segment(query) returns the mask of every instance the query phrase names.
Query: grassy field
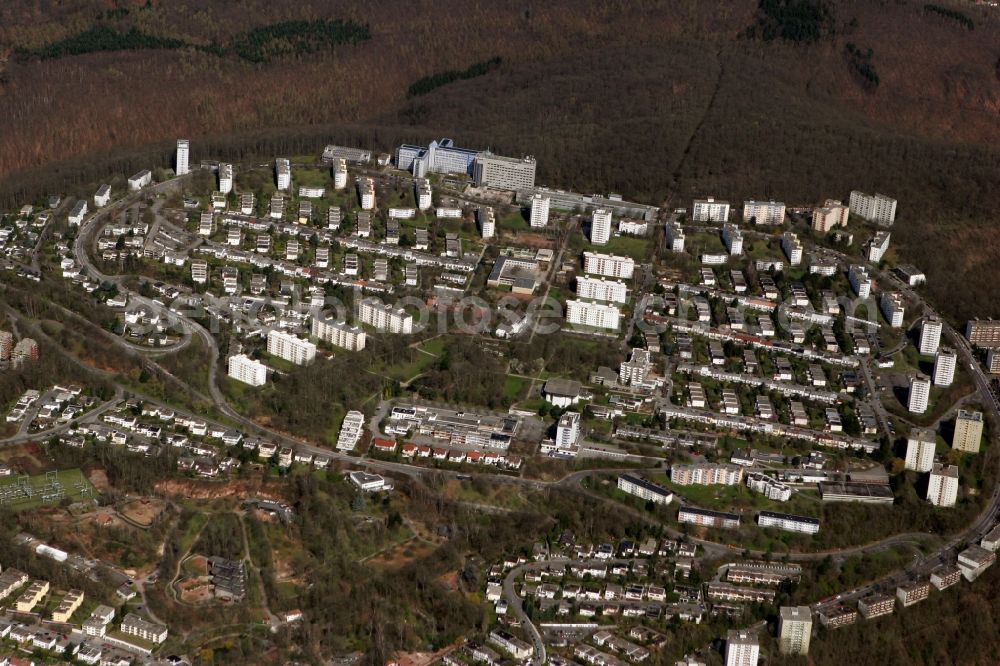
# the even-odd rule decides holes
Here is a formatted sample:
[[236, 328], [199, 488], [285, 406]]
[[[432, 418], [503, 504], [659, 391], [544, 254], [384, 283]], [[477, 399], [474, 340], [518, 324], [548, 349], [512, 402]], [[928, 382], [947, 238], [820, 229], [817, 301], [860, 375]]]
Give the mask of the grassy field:
[[41, 506], [55, 504], [65, 498], [74, 501], [95, 497], [94, 488], [79, 469], [56, 471], [55, 476], [62, 492], [57, 491], [57, 486], [51, 482], [46, 474], [30, 476], [24, 490], [18, 490], [20, 477], [8, 477], [0, 481], [0, 507], [20, 510], [37, 508]]
[[522, 399], [525, 395], [527, 386], [530, 384], [530, 380], [520, 377], [507, 375], [504, 386], [504, 396], [510, 398], [513, 402]]

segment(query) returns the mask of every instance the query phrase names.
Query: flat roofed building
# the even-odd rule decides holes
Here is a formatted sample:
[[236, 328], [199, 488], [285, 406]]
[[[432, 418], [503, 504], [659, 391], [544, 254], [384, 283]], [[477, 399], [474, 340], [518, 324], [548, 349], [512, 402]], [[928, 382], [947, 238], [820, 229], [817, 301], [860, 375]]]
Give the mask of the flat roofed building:
[[858, 610], [861, 616], [866, 620], [872, 619], [893, 613], [895, 609], [895, 599], [890, 596], [880, 594], [876, 594], [859, 600], [858, 605]]
[[880, 483], [842, 482], [828, 481], [819, 483], [820, 494], [822, 501], [838, 501], [892, 504], [895, 498], [888, 484]]
[[943, 507], [952, 507], [956, 505], [959, 485], [959, 476], [958, 467], [953, 465], [943, 465], [935, 462], [930, 472], [926, 499], [933, 505]]
[[549, 217], [550, 207], [550, 199], [537, 192], [531, 197], [530, 204], [530, 226], [533, 228], [542, 228], [547, 226]]
[[919, 375], [910, 378], [907, 408], [909, 412], [916, 414], [923, 414], [927, 410], [930, 393], [931, 383], [929, 379]]
[[715, 511], [689, 506], [683, 506], [678, 513], [678, 521], [684, 523], [693, 524], [701, 526], [735, 529], [739, 527], [740, 523], [740, 516], [736, 514]]
[[186, 175], [189, 171], [189, 150], [190, 148], [189, 141], [185, 139], [178, 139], [176, 145], [175, 168], [175, 174], [178, 176]]
[[895, 199], [879, 193], [872, 195], [856, 190], [851, 192], [849, 202], [851, 212], [866, 220], [885, 226], [891, 226], [894, 222], [897, 203]]
[[590, 237], [590, 242], [595, 245], [606, 245], [610, 239], [612, 227], [612, 213], [609, 209], [598, 208], [593, 211], [592, 215]]
[[111, 193], [111, 189], [110, 185], [104, 184], [99, 187], [93, 198], [95, 208], [100, 208], [106, 206], [110, 201]]
[[759, 643], [756, 635], [744, 630], [728, 630], [725, 651], [725, 666], [757, 666], [759, 658]]
[[244, 354], [230, 356], [228, 363], [228, 376], [239, 381], [252, 386], [261, 386], [266, 383], [267, 371], [267, 366], [260, 362], [249, 358]]
[[635, 475], [627, 474], [619, 475], [618, 482], [618, 488], [626, 493], [654, 503], [667, 505], [672, 502], [674, 495], [670, 490], [662, 486]]
[[938, 317], [933, 316], [922, 318], [918, 348], [921, 354], [928, 355], [934, 355], [938, 350], [942, 332], [942, 322]]
[[956, 566], [949, 565], [942, 566], [934, 570], [930, 575], [930, 582], [937, 590], [943, 590], [957, 583], [961, 580], [961, 570]]
[[910, 433], [907, 439], [907, 447], [904, 462], [905, 468], [923, 473], [931, 471], [934, 459], [936, 443], [935, 431], [927, 429], [914, 428]]
[[121, 624], [121, 631], [126, 634], [138, 637], [146, 641], [156, 644], [162, 643], [166, 640], [168, 633], [167, 627], [148, 621], [133, 613], [128, 613], [123, 620]]
[[974, 319], [967, 322], [965, 333], [966, 337], [972, 345], [985, 348], [996, 347], [1000, 347], [1000, 320], [989, 319], [989, 320]]
[[957, 563], [963, 576], [970, 582], [976, 580], [985, 570], [993, 565], [996, 561], [996, 553], [985, 549], [978, 545], [973, 544], [969, 546], [957, 556]]
[[365, 348], [366, 342], [366, 334], [362, 328], [328, 318], [313, 317], [311, 325], [311, 335], [332, 345], [353, 351], [359, 351]]
[[726, 580], [737, 583], [747, 583], [771, 585], [778, 585], [786, 581], [795, 582], [801, 580], [802, 566], [798, 564], [761, 561], [745, 561], [728, 564], [726, 568]]
[[744, 223], [753, 223], [759, 225], [779, 225], [783, 223], [786, 209], [784, 202], [768, 201], [752, 201], [744, 201], [743, 216]]
[[267, 342], [267, 349], [268, 353], [298, 365], [304, 365], [310, 363], [314, 360], [316, 352], [316, 346], [307, 340], [299, 338], [294, 335], [280, 331], [273, 330], [268, 333]]
[[736, 485], [741, 483], [743, 479], [744, 468], [738, 465], [724, 464], [700, 464], [680, 465], [676, 464], [671, 467], [670, 474], [671, 482], [681, 486], [692, 485]]
[[847, 226], [849, 214], [849, 207], [844, 205], [839, 200], [827, 199], [822, 206], [814, 209], [812, 215], [812, 228], [819, 233], [827, 233], [833, 228], [839, 226]]
[[722, 223], [728, 221], [730, 209], [730, 204], [725, 201], [717, 201], [712, 197], [708, 197], [703, 199], [695, 199], [692, 205], [691, 220], [695, 222], [713, 222]]
[[758, 524], [762, 527], [772, 527], [788, 531], [810, 534], [818, 533], [820, 526], [820, 521], [816, 518], [766, 511], [761, 511], [758, 515]]
[[616, 331], [620, 328], [621, 311], [613, 305], [579, 300], [568, 300], [566, 304], [566, 321], [571, 324]]
[[397, 334], [409, 334], [413, 332], [413, 317], [400, 307], [394, 307], [384, 303], [375, 298], [364, 298], [358, 304], [358, 320], [375, 328]]
[[233, 168], [232, 164], [226, 163], [220, 163], [218, 169], [218, 178], [219, 190], [223, 195], [227, 195], [233, 190]]
[[935, 386], [948, 387], [954, 382], [954, 376], [957, 366], [957, 353], [953, 348], [942, 346], [939, 349], [935, 357], [935, 361], [933, 371], [933, 381]]
[[812, 614], [809, 606], [782, 606], [779, 611], [779, 627], [778, 631], [779, 651], [783, 654], [803, 655], [808, 654], [812, 629]]
[[362, 436], [364, 428], [364, 415], [361, 411], [351, 410], [346, 414], [341, 426], [336, 447], [340, 451], [348, 451], [354, 449]]
[[79, 590], [70, 590], [63, 598], [58, 606], [52, 613], [52, 621], [59, 623], [68, 623], [71, 617], [82, 604], [84, 600], [84, 593]]
[[577, 295], [582, 299], [602, 301], [617, 303], [626, 303], [628, 299], [628, 291], [626, 283], [609, 279], [584, 276], [577, 276], [576, 281], [576, 287]]
[[959, 409], [955, 420], [952, 444], [953, 449], [969, 453], [978, 453], [980, 449], [983, 430], [983, 416], [981, 412]]
[[536, 160], [530, 156], [519, 158], [506, 157], [495, 155], [487, 150], [476, 155], [473, 167], [473, 177], [476, 187], [488, 187], [501, 190], [514, 191], [533, 188], [535, 183], [536, 169]]
[[631, 279], [633, 275], [635, 263], [633, 259], [626, 257], [588, 252], [584, 252], [584, 270], [586, 273], [595, 274], [624, 279]]
[[838, 606], [838, 607], [820, 612], [819, 617], [821, 624], [826, 628], [830, 630], [836, 629], [856, 623], [858, 616], [858, 611], [854, 609]]
[[903, 608], [908, 607], [920, 602], [928, 598], [930, 590], [930, 582], [916, 582], [897, 587], [896, 596]]

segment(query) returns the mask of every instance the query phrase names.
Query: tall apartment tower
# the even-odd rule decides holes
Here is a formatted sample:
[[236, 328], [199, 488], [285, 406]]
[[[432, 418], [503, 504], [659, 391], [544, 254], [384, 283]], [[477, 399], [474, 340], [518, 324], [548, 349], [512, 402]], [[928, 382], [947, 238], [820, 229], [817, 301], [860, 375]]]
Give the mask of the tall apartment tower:
[[933, 430], [914, 429], [908, 437], [905, 461], [905, 468], [919, 472], [928, 472], [932, 469], [936, 443]]
[[224, 195], [228, 195], [233, 190], [233, 168], [232, 164], [226, 163], [220, 163], [218, 170], [219, 191]]
[[930, 380], [926, 377], [919, 375], [911, 377], [910, 382], [908, 398], [908, 411], [912, 413], [919, 414], [925, 413], [928, 405], [929, 395], [931, 384]]
[[607, 244], [611, 236], [612, 214], [610, 210], [604, 209], [597, 209], [592, 212], [591, 235], [591, 243], [597, 245], [603, 245]]
[[14, 344], [14, 337], [12, 333], [8, 331], [0, 331], [0, 361], [6, 361], [10, 360]]
[[949, 347], [940, 347], [935, 359], [933, 374], [934, 385], [944, 387], [950, 386], [954, 380], [954, 376], [957, 365], [957, 355], [955, 350]]
[[936, 317], [931, 316], [923, 319], [920, 332], [919, 349], [920, 353], [926, 355], [933, 355], [938, 352], [942, 330], [942, 322]]
[[779, 649], [782, 654], [806, 655], [809, 649], [812, 627], [812, 615], [809, 606], [798, 606], [786, 607], [780, 607], [778, 635], [779, 639]]
[[556, 440], [555, 440], [557, 448], [562, 449], [569, 449], [574, 447], [580, 436], [580, 414], [576, 412], [565, 412], [560, 418], [557, 424]]
[[851, 192], [849, 202], [851, 212], [866, 220], [885, 226], [889, 226], [893, 224], [896, 211], [897, 200], [879, 193], [871, 195], [856, 190]]
[[933, 465], [929, 478], [926, 498], [932, 505], [943, 507], [952, 507], [956, 504], [959, 482], [958, 467], [953, 465], [943, 465], [938, 463]]
[[337, 190], [342, 190], [347, 186], [348, 174], [345, 158], [337, 158], [333, 169], [334, 177], [334, 188]]
[[548, 222], [550, 205], [550, 199], [539, 194], [535, 194], [531, 199], [530, 224], [531, 228], [541, 228], [547, 226]]
[[493, 238], [495, 234], [495, 214], [492, 207], [483, 207], [478, 209], [477, 216], [480, 228], [482, 238], [487, 239]]
[[959, 409], [955, 422], [952, 446], [954, 450], [970, 453], [978, 453], [980, 449], [983, 430], [983, 413]]
[[725, 653], [726, 666], [757, 666], [759, 655], [759, 645], [756, 635], [743, 630], [730, 630], [727, 634], [726, 648]]
[[276, 178], [276, 185], [278, 190], [283, 191], [288, 191], [291, 186], [291, 165], [289, 160], [284, 158], [277, 158], [275, 162]]
[[181, 176], [189, 173], [189, 141], [186, 139], [178, 139], [176, 146], [176, 167], [175, 171], [176, 175]]

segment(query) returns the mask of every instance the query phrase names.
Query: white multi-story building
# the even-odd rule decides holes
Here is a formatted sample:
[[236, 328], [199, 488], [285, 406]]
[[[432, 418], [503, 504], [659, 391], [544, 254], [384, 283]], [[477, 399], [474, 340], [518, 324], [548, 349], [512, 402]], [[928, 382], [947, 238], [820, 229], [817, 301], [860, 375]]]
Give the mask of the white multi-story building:
[[128, 181], [129, 191], [137, 191], [144, 187], [148, 186], [152, 181], [152, 173], [147, 169], [146, 169], [130, 177]]
[[758, 525], [762, 527], [772, 527], [783, 530], [801, 533], [812, 534], [818, 533], [820, 526], [819, 520], [815, 518], [804, 516], [766, 511], [761, 511], [758, 515]]
[[568, 300], [566, 304], [566, 321], [571, 324], [582, 325], [609, 330], [619, 330], [621, 313], [619, 309], [613, 305], [575, 300]]
[[666, 505], [672, 502], [674, 495], [670, 490], [660, 485], [633, 474], [621, 474], [618, 479], [618, 488], [624, 492], [644, 500]]
[[105, 206], [110, 202], [111, 192], [111, 185], [105, 184], [99, 187], [93, 198], [95, 208], [100, 208]]
[[783, 654], [806, 655], [809, 650], [810, 641], [812, 630], [812, 614], [809, 606], [797, 606], [791, 607], [781, 606], [779, 614], [779, 626], [778, 633], [779, 651]]
[[288, 191], [291, 187], [291, 165], [289, 160], [284, 158], [277, 158], [275, 162], [276, 180], [277, 189], [281, 191]]
[[358, 179], [359, 204], [363, 210], [371, 210], [375, 208], [375, 191], [373, 179], [366, 177]]
[[885, 226], [889, 226], [893, 224], [896, 211], [897, 200], [882, 194], [869, 195], [863, 192], [855, 190], [851, 192], [849, 203], [851, 212], [866, 220]]
[[319, 186], [303, 185], [299, 187], [299, 197], [311, 199], [321, 198], [325, 196], [326, 191], [325, 187]]
[[423, 178], [414, 180], [415, 195], [416, 203], [418, 210], [423, 211], [432, 208], [432, 189], [429, 181]]
[[943, 507], [952, 507], [956, 504], [959, 484], [958, 466], [935, 463], [930, 471], [926, 500], [933, 505]]
[[520, 159], [495, 155], [487, 150], [476, 155], [473, 167], [473, 174], [474, 182], [477, 187], [489, 187], [494, 189], [514, 191], [534, 188], [536, 169], [536, 162], [534, 158], [529, 156]]
[[612, 227], [612, 214], [610, 210], [598, 208], [594, 210], [592, 214], [590, 242], [596, 245], [605, 245], [610, 240]]
[[317, 349], [313, 343], [282, 331], [272, 330], [268, 333], [267, 344], [267, 353], [273, 355], [298, 365], [308, 364], [314, 360]]
[[956, 450], [968, 453], [976, 453], [980, 451], [983, 429], [983, 413], [959, 409], [955, 420], [952, 447]]
[[722, 236], [724, 243], [728, 251], [731, 256], [737, 256], [743, 254], [743, 235], [739, 228], [733, 224], [727, 223], [723, 225]]
[[786, 209], [784, 202], [766, 201], [745, 201], [743, 211], [743, 222], [748, 223], [752, 222], [758, 225], [778, 225], [783, 223]]
[[189, 173], [189, 141], [185, 139], [178, 139], [176, 145], [176, 167], [175, 172], [178, 177]]
[[347, 187], [348, 178], [348, 174], [346, 162], [345, 158], [337, 158], [333, 167], [334, 181], [334, 188], [337, 190], [341, 190]]
[[358, 319], [363, 323], [370, 325], [378, 330], [382, 330], [397, 334], [409, 334], [413, 332], [413, 318], [402, 307], [396, 308], [382, 302], [375, 298], [364, 298], [358, 304]]
[[691, 220], [695, 222], [713, 222], [722, 223], [728, 221], [730, 209], [730, 204], [725, 201], [717, 201], [711, 197], [703, 199], [694, 199], [692, 208]]
[[580, 414], [576, 412], [566, 412], [561, 415], [557, 424], [555, 443], [556, 448], [562, 450], [573, 449], [580, 437]]
[[364, 430], [364, 415], [361, 411], [351, 410], [346, 414], [341, 426], [336, 445], [336, 450], [345, 451], [353, 450], [360, 440]]
[[896, 292], [883, 291], [880, 300], [881, 311], [884, 317], [892, 328], [900, 328], [903, 324], [905, 310], [902, 295]]
[[889, 246], [891, 235], [889, 231], [878, 231], [870, 241], [867, 246], [867, 251], [868, 261], [875, 264], [879, 263], [882, 259]]
[[742, 630], [729, 630], [727, 636], [725, 654], [726, 666], [757, 666], [759, 658], [759, 645], [756, 635]]
[[934, 459], [936, 444], [934, 432], [930, 430], [913, 429], [907, 440], [907, 446], [905, 460], [905, 469], [912, 470], [923, 473], [931, 471]]
[[477, 212], [477, 216], [481, 232], [482, 238], [487, 239], [494, 237], [496, 224], [494, 211], [492, 207], [480, 207]]
[[680, 224], [675, 221], [666, 225], [666, 240], [672, 252], [679, 253], [684, 252], [685, 242], [685, 234]]
[[942, 330], [942, 324], [941, 320], [934, 316], [926, 317], [922, 320], [919, 343], [919, 350], [921, 354], [930, 355], [937, 353], [939, 347]]
[[627, 292], [627, 287], [624, 282], [584, 276], [577, 276], [576, 281], [576, 291], [579, 298], [584, 299], [620, 303], [626, 303], [628, 299]]
[[396, 151], [396, 167], [402, 170], [411, 171], [415, 177], [424, 177], [429, 173], [460, 173], [472, 175], [475, 161], [479, 151], [464, 149], [456, 147], [451, 139], [443, 139], [439, 141], [432, 141], [426, 148], [412, 145], [401, 145]]
[[849, 214], [849, 206], [844, 206], [840, 200], [827, 199], [822, 206], [813, 210], [812, 219], [812, 228], [816, 231], [824, 234], [828, 232], [833, 228], [839, 226], [843, 227], [847, 225]]
[[849, 282], [860, 299], [868, 299], [871, 295], [872, 281], [866, 268], [860, 265], [852, 265], [849, 270], [848, 275]]
[[244, 354], [230, 356], [228, 364], [228, 376], [241, 382], [254, 386], [261, 386], [266, 383], [267, 373], [267, 366], [260, 362], [249, 358]]
[[949, 347], [940, 347], [935, 359], [933, 374], [933, 381], [935, 386], [947, 387], [952, 384], [957, 366], [957, 355], [955, 350]]
[[595, 274], [624, 279], [631, 279], [634, 271], [634, 267], [635, 263], [633, 259], [626, 257], [588, 252], [584, 252], [584, 270], [586, 273]]
[[227, 195], [233, 190], [233, 165], [229, 163], [220, 163], [218, 170], [218, 178], [219, 190], [222, 194]]
[[85, 200], [82, 199], [77, 201], [68, 216], [68, 223], [73, 226], [77, 226], [81, 225], [88, 210], [87, 204]]
[[795, 233], [789, 231], [782, 234], [782, 248], [788, 258], [790, 266], [800, 265], [802, 258], [802, 245]]
[[325, 319], [313, 316], [311, 326], [311, 334], [317, 338], [338, 347], [358, 352], [366, 346], [366, 335], [363, 329], [357, 326], [353, 326], [345, 322], [341, 322], [331, 319]]
[[530, 226], [533, 228], [541, 228], [547, 226], [548, 222], [550, 206], [550, 198], [537, 193], [532, 196], [530, 210]]
[[167, 627], [150, 622], [132, 613], [128, 613], [124, 618], [120, 626], [122, 633], [129, 635], [138, 637], [146, 641], [156, 644], [162, 643], [166, 640], [168, 633]]
[[726, 464], [706, 464], [674, 464], [670, 471], [670, 478], [672, 483], [683, 486], [694, 485], [737, 485], [743, 481], [744, 468], [738, 465]]
[[197, 284], [205, 284], [208, 280], [208, 263], [204, 260], [191, 260], [191, 273], [192, 281]]
[[787, 501], [791, 498], [792, 490], [790, 486], [782, 483], [762, 472], [747, 473], [747, 485], [749, 489], [762, 494], [769, 499], [773, 501]]
[[200, 214], [198, 234], [204, 236], [211, 236], [215, 230], [214, 218], [212, 212], [204, 212]]
[[908, 399], [908, 411], [912, 413], [919, 414], [925, 413], [928, 405], [931, 384], [930, 380], [922, 376], [914, 376], [910, 380]]

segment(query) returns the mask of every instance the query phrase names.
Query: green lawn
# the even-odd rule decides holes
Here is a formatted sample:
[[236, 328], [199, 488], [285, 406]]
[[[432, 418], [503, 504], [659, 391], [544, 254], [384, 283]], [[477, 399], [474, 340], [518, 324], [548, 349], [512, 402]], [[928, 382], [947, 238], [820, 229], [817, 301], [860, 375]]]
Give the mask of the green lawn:
[[530, 382], [527, 378], [513, 376], [507, 375], [504, 386], [504, 396], [515, 402], [523, 398]]
[[56, 471], [56, 479], [63, 492], [58, 493], [46, 474], [35, 475], [29, 478], [24, 490], [18, 490], [20, 477], [13, 476], [0, 480], [0, 507], [22, 510], [59, 503], [64, 497], [74, 501], [95, 497], [94, 488], [79, 469]]

